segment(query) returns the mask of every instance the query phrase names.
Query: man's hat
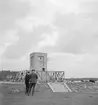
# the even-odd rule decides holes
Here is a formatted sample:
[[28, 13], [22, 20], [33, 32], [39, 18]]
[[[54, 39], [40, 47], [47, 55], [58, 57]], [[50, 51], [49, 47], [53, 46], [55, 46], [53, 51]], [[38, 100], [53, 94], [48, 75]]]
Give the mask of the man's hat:
[[28, 71], [25, 73], [29, 74], [31, 72]]
[[32, 71], [35, 71], [35, 69], [32, 69]]

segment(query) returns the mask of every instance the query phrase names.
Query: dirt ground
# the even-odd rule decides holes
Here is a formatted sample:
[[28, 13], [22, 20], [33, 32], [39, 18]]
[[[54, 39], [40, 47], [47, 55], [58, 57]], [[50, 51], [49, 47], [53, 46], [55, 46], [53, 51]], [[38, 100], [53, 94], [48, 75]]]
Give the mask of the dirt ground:
[[[8, 85], [0, 84], [0, 105], [98, 105], [98, 93], [94, 94], [96, 93], [92, 94], [94, 93], [91, 94], [91, 93], [86, 94], [88, 93], [54, 93], [49, 89], [44, 88], [46, 87], [41, 88], [43, 87], [39, 87], [35, 93], [34, 96], [25, 96], [24, 93], [24, 87], [25, 89], [24, 85]], [[20, 89], [20, 92], [12, 92], [11, 89], [12, 87]]]

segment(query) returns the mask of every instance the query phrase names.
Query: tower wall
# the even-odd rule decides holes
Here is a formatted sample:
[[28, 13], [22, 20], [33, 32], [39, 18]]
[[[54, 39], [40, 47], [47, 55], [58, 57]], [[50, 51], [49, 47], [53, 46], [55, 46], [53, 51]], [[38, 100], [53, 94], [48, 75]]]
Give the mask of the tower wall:
[[47, 71], [47, 53], [33, 52], [35, 53], [31, 53], [30, 56], [30, 70], [33, 69], [37, 70], [38, 71]]

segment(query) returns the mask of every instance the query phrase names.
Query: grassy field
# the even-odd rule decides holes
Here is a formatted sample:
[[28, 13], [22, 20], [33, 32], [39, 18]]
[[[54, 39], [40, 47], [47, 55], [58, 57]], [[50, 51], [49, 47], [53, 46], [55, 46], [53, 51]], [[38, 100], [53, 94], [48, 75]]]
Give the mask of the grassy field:
[[[24, 93], [24, 87], [25, 89], [24, 85], [17, 84], [19, 85], [11, 84], [0, 84], [0, 105], [98, 105], [98, 93], [91, 93], [93, 94], [89, 93], [91, 94], [87, 93], [89, 94], [85, 93], [53, 93], [50, 89], [43, 87], [45, 86], [40, 86], [40, 88], [35, 89], [37, 90], [32, 98], [32, 96], [25, 96]], [[15, 88], [20, 89], [20, 92], [12, 92], [12, 88]]]

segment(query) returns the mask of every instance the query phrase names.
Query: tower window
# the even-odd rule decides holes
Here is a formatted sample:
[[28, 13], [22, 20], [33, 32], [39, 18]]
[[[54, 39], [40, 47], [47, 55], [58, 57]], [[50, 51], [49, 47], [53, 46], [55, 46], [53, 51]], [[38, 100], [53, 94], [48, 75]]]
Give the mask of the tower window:
[[45, 71], [45, 68], [42, 68], [42, 71]]

